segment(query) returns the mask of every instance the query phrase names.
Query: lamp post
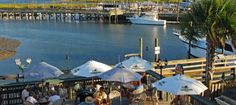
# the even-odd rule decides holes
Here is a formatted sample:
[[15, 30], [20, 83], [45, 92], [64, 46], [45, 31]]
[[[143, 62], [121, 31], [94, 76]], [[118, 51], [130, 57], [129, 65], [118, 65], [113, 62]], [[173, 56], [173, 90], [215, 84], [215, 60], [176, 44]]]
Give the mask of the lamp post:
[[31, 64], [32, 61], [31, 58], [27, 58], [26, 60], [26, 64], [23, 64], [19, 58], [17, 58], [16, 60], [15, 58], [15, 63], [21, 71], [22, 75], [24, 73], [24, 69], [27, 68], [28, 65]]
[[157, 66], [160, 70], [160, 75], [162, 80], [163, 74], [163, 68], [165, 68], [168, 64], [168, 62], [166, 58], [164, 61], [161, 61], [161, 59], [158, 59], [157, 62]]
[[68, 53], [66, 56], [67, 69], [68, 71], [70, 67], [69, 66], [69, 62], [70, 58]]
[[[157, 66], [160, 70], [160, 79], [164, 78], [163, 77], [163, 68], [165, 68], [168, 64], [168, 62], [166, 58], [164, 61], [161, 61], [160, 57], [157, 61]], [[160, 94], [159, 99], [163, 100], [162, 99], [162, 91], [160, 91]]]

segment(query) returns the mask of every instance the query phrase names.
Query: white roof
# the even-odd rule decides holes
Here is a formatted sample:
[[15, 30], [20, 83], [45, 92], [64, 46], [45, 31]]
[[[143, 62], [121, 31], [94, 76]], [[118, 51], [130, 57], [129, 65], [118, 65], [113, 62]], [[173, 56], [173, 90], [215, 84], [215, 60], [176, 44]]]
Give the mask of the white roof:
[[130, 70], [137, 72], [145, 72], [147, 70], [153, 70], [153, 68], [151, 62], [149, 62], [139, 57], [130, 57], [129, 59], [125, 60], [120, 63], [119, 63], [115, 66], [121, 65], [129, 69]]
[[96, 76], [102, 73], [111, 69], [112, 69], [112, 67], [103, 63], [92, 60], [89, 61], [82, 65], [71, 70], [71, 72], [73, 75], [80, 76], [89, 77]]

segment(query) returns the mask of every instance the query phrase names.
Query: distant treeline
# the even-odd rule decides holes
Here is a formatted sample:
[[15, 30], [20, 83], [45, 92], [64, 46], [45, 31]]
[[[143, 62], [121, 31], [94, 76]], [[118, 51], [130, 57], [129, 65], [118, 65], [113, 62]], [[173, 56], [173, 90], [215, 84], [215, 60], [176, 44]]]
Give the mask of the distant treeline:
[[[61, 1], [70, 2], [84, 2], [82, 1], [91, 2], [115, 2], [113, 1], [120, 2], [143, 2], [148, 0], [63, 0]], [[190, 1], [188, 0], [150, 0], [148, 1], [157, 2], [177, 2]]]
[[[36, 2], [28, 3], [16, 3], [4, 4], [0, 4], [0, 8], [3, 9], [14, 9], [12, 8], [21, 9], [33, 8], [42, 9], [40, 8], [49, 9], [80, 9], [88, 7], [95, 7], [97, 3], [105, 2], [106, 3], [115, 3], [113, 2], [123, 3], [132, 2], [130, 3], [139, 2], [148, 2], [145, 0], [65, 0], [58, 2], [52, 0], [51, 3], [34, 3]], [[173, 3], [187, 1], [185, 0], [149, 0], [149, 2], [159, 2], [164, 3], [162, 2], [169, 3]]]

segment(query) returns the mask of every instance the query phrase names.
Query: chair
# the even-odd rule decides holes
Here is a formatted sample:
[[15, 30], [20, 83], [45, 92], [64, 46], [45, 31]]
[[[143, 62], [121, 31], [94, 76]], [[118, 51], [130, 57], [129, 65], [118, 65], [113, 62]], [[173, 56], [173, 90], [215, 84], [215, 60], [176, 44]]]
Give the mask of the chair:
[[59, 99], [54, 102], [53, 103], [52, 105], [64, 105], [64, 103], [63, 99]]

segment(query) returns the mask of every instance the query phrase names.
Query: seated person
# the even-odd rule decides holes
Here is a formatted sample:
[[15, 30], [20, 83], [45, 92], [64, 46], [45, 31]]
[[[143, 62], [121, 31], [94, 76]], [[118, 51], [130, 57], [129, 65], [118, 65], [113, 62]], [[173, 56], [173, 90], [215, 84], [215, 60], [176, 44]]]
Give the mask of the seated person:
[[51, 95], [48, 100], [49, 102], [49, 104], [47, 105], [53, 105], [54, 102], [62, 98], [60, 98], [60, 96], [55, 92], [57, 91], [51, 91]]
[[61, 85], [61, 86], [58, 87], [58, 92], [60, 96], [60, 97], [65, 99], [68, 95], [67, 93], [67, 89]]
[[95, 93], [95, 95], [96, 101], [98, 105], [103, 105], [101, 104], [106, 103], [107, 95], [105, 92], [103, 87], [100, 87], [99, 91]]
[[44, 91], [46, 91], [46, 92], [51, 90], [55, 91], [55, 87], [51, 84], [48, 82], [47, 81], [44, 87]]
[[148, 89], [148, 75], [145, 73], [144, 72], [142, 79], [141, 77], [141, 82], [144, 86], [144, 89]]
[[125, 96], [129, 99], [127, 100], [131, 100], [131, 97], [132, 91], [138, 90], [136, 89], [140, 88], [141, 84], [141, 82], [139, 81], [131, 81], [131, 82], [124, 84], [123, 87], [124, 92]]
[[29, 95], [26, 99], [26, 101], [31, 103], [33, 105], [38, 105], [38, 102], [36, 98], [36, 94], [35, 93], [31, 91]]
[[[77, 104], [84, 101], [85, 98], [83, 92], [84, 89], [83, 88], [78, 82], [76, 85], [75, 83], [74, 89], [76, 93], [76, 96], [74, 104]], [[78, 97], [79, 99], [80, 102], [78, 102]]]
[[21, 95], [23, 101], [27, 100], [26, 99], [29, 95], [29, 86], [28, 84], [22, 92]]

